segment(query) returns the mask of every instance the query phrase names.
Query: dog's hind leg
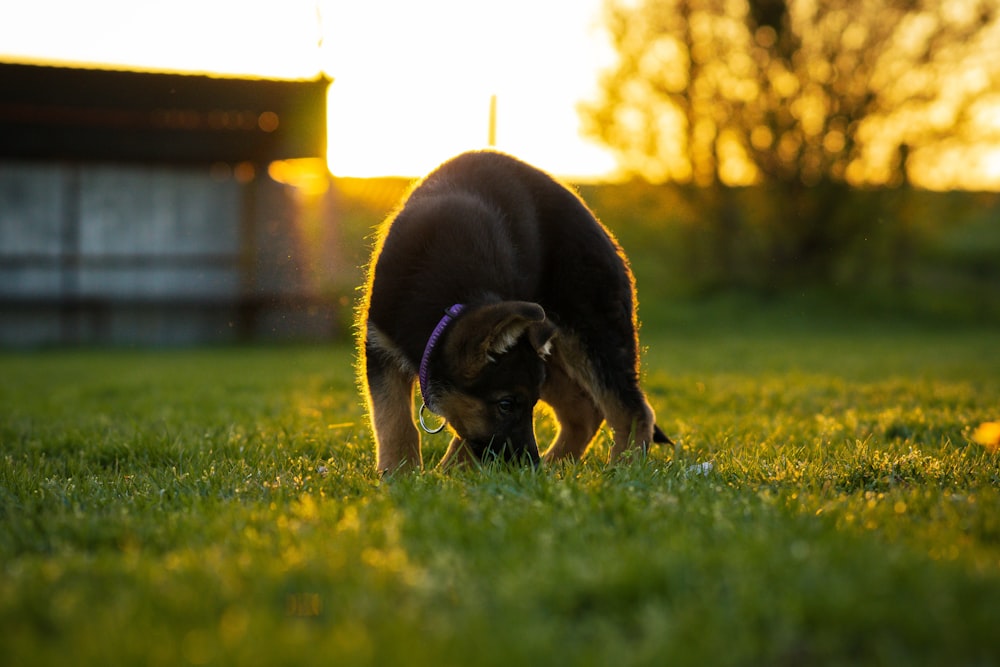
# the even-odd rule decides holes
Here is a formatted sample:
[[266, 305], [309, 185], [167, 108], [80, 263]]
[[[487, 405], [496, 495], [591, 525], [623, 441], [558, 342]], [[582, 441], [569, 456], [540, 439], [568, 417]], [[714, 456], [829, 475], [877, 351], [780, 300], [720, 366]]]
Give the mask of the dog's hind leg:
[[574, 460], [580, 459], [594, 437], [603, 420], [603, 415], [588, 392], [566, 374], [560, 366], [550, 362], [548, 367], [546, 381], [542, 388], [541, 399], [552, 407], [559, 423], [559, 429], [556, 439], [543, 456], [543, 460], [548, 463], [567, 458]]
[[629, 405], [624, 405], [618, 400], [611, 400], [607, 410], [607, 420], [614, 433], [614, 442], [610, 453], [609, 462], [613, 463], [617, 461], [627, 452], [634, 449], [644, 454], [653, 442], [659, 442], [663, 433], [657, 434], [654, 412], [640, 391], [637, 396], [632, 398]]
[[377, 447], [377, 468], [380, 475], [411, 469], [419, 470], [422, 464], [421, 459], [419, 434], [413, 422], [413, 394], [414, 378], [388, 359], [376, 349], [366, 346], [365, 381], [368, 405]]

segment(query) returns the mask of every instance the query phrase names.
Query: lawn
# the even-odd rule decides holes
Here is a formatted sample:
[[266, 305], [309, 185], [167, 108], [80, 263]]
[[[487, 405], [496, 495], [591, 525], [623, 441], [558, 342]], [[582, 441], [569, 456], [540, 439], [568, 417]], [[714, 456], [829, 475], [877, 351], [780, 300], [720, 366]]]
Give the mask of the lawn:
[[[995, 329], [894, 318], [890, 321], [801, 312], [796, 306], [765, 305], [744, 313], [723, 308], [645, 313], [646, 388], [675, 447], [653, 449], [648, 458], [607, 469], [605, 433], [582, 463], [539, 470], [488, 469], [377, 480], [372, 445], [354, 384], [350, 345], [183, 350], [58, 350], [0, 356], [0, 652], [6, 665], [311, 665], [749, 665], [975, 665], [1000, 664], [1000, 457], [971, 440], [976, 425], [1000, 418], [1000, 360]], [[432, 464], [444, 451], [443, 434], [427, 441], [424, 460]], [[538, 425], [540, 441], [551, 436], [553, 425], [543, 416]]]

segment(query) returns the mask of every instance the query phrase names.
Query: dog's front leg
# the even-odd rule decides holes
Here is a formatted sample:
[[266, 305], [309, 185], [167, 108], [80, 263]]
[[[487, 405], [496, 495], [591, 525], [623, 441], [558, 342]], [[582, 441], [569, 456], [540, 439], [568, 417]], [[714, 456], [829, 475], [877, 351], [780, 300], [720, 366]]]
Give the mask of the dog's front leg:
[[367, 350], [365, 363], [368, 406], [377, 445], [377, 468], [380, 475], [407, 470], [419, 470], [422, 466], [419, 435], [413, 421], [413, 394], [414, 378], [372, 350]]

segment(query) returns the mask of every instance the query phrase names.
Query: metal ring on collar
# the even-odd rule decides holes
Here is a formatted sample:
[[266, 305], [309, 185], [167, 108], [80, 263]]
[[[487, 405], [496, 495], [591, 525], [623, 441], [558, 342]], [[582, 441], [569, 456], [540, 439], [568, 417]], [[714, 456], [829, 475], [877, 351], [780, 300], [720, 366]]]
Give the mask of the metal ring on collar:
[[447, 424], [447, 420], [444, 420], [436, 429], [432, 429], [427, 426], [424, 420], [424, 412], [427, 407], [426, 403], [422, 402], [418, 415], [418, 420], [421, 427], [427, 434], [436, 434], [442, 431]]

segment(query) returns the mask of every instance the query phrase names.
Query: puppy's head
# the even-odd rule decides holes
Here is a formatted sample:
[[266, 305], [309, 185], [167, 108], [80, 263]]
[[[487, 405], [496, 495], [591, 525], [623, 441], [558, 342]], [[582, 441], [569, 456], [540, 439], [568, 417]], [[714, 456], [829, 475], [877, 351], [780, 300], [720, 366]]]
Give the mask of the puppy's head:
[[480, 459], [496, 458], [510, 462], [538, 462], [539, 455], [533, 429], [533, 409], [538, 400], [545, 375], [545, 359], [556, 329], [546, 318], [542, 307], [534, 303], [505, 301], [467, 309], [445, 333], [438, 353], [431, 358], [430, 374], [433, 379], [433, 403], [470, 450]]

